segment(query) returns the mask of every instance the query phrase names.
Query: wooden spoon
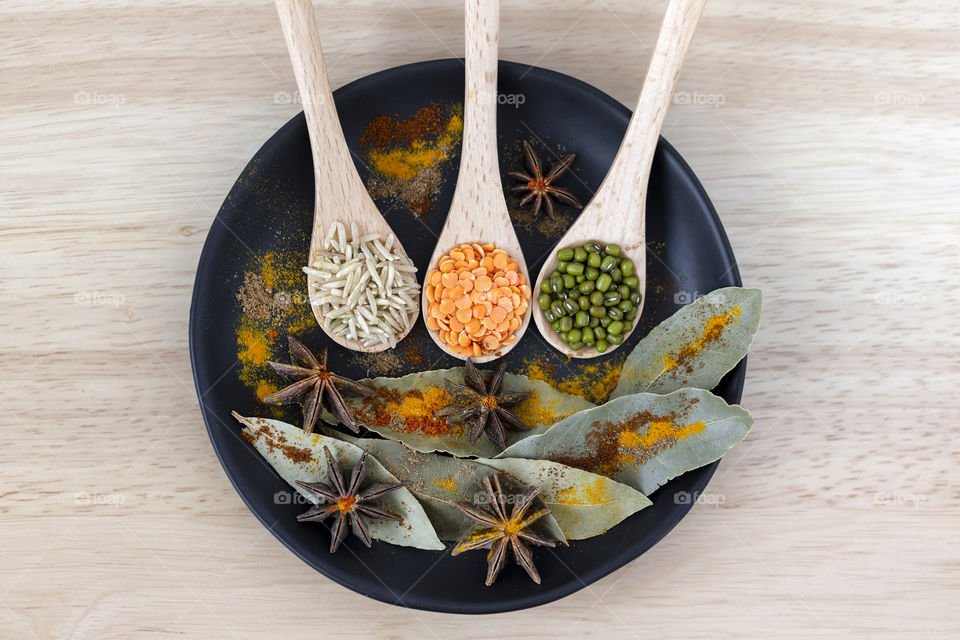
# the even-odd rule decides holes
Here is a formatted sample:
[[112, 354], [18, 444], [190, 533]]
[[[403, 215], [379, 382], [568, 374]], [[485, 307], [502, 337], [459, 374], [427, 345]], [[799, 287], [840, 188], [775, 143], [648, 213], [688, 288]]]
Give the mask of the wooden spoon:
[[[326, 70], [315, 14], [310, 0], [275, 0], [304, 110], [311, 145], [315, 178], [315, 209], [309, 256], [311, 265], [323, 239], [323, 233], [339, 220], [344, 224], [349, 235], [351, 223], [355, 223], [360, 235], [375, 233], [385, 238], [393, 232], [368, 193], [355, 167], [340, 124]], [[313, 312], [323, 329], [333, 341], [351, 350], [365, 352], [376, 352], [389, 348], [385, 343], [365, 347], [360, 342], [327, 332], [319, 305], [314, 302], [312, 277], [307, 276]], [[407, 335], [420, 311], [415, 307], [409, 312], [407, 329], [394, 337], [398, 341]], [[407, 257], [399, 241], [395, 239], [394, 248]]]
[[[579, 246], [591, 240], [604, 244], [614, 243], [621, 245], [621, 256], [634, 260], [642, 300], [636, 313], [639, 319], [646, 296], [645, 221], [645, 208], [650, 170], [666, 111], [671, 101], [681, 67], [707, 0], [670, 0], [637, 105], [615, 159], [600, 187], [575, 222], [555, 246], [541, 268], [533, 295], [539, 295], [541, 283], [557, 266], [557, 249]], [[591, 358], [601, 355], [594, 347], [585, 347], [575, 351], [562, 341], [538, 308], [535, 314], [535, 322], [541, 333], [551, 345], [569, 357]], [[611, 344], [605, 355], [620, 346]], [[625, 334], [621, 345], [630, 335]], [[631, 333], [639, 322], [635, 321]]]
[[[430, 270], [435, 269], [440, 258], [455, 247], [465, 243], [492, 244], [508, 253], [516, 263], [525, 283], [530, 285], [529, 273], [504, 199], [499, 168], [496, 123], [499, 24], [500, 0], [466, 0], [465, 7], [466, 73], [464, 105], [464, 126], [459, 174], [450, 210], [430, 261]], [[515, 334], [515, 341], [492, 352], [472, 359], [479, 364], [506, 355], [520, 341], [529, 324], [533, 303], [532, 299]], [[450, 349], [435, 331], [428, 331], [437, 345], [448, 354], [461, 359], [466, 357]], [[429, 312], [429, 303], [424, 292], [422, 299], [424, 318]]]

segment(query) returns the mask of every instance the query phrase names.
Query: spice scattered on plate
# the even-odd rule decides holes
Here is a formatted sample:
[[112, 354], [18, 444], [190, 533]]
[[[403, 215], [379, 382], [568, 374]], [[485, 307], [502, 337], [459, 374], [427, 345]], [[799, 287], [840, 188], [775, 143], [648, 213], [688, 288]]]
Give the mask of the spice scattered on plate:
[[557, 251], [557, 268], [541, 281], [541, 292], [536, 300], [551, 328], [574, 350], [591, 346], [603, 354], [611, 344], [620, 344], [630, 333], [641, 299], [634, 261], [621, 257], [621, 247], [613, 243], [603, 247], [597, 242], [591, 241], [581, 246], [564, 248]]
[[[289, 245], [292, 237], [284, 235], [278, 237], [276, 250], [251, 255], [238, 276], [243, 279], [235, 294], [239, 309], [235, 327], [236, 355], [239, 363], [238, 376], [241, 383], [259, 399], [276, 392], [278, 388], [267, 361], [279, 359], [286, 350], [285, 334], [303, 335], [315, 327], [317, 322], [309, 304], [306, 288], [306, 281], [299, 265], [304, 259], [300, 250]], [[269, 410], [269, 415], [275, 418], [289, 417], [280, 408]]]
[[458, 154], [463, 127], [462, 106], [458, 103], [448, 105], [433, 103], [419, 109], [409, 119], [400, 119], [386, 115], [377, 116], [368, 123], [361, 136], [360, 147], [371, 173], [366, 187], [375, 198], [396, 197], [417, 216], [428, 214], [441, 189], [447, 164]]
[[425, 323], [430, 330], [438, 332], [441, 339], [455, 352], [468, 357], [480, 357], [516, 341], [515, 331], [521, 326], [531, 295], [531, 290], [517, 264], [505, 251], [490, 244], [481, 245], [475, 243], [462, 245], [453, 249], [438, 261], [438, 268], [428, 274], [425, 287], [430, 309]]
[[378, 234], [359, 235], [355, 225], [351, 225], [351, 239], [347, 240], [345, 227], [341, 222], [337, 222], [328, 229], [311, 265], [302, 268], [310, 277], [311, 304], [320, 306], [318, 316], [323, 318], [321, 324], [328, 333], [358, 341], [365, 347], [380, 345], [397, 346], [397, 336], [405, 333], [415, 316], [419, 294], [419, 287], [415, 276], [417, 269], [400, 250], [392, 233], [385, 240]]

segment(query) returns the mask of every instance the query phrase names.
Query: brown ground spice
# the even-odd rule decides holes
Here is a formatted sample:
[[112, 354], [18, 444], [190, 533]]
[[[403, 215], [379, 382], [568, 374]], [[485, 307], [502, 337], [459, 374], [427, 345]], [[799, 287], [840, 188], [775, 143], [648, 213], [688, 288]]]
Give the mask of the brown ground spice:
[[[237, 356], [240, 363], [238, 374], [240, 381], [261, 399], [278, 390], [281, 380], [267, 364], [268, 360], [279, 360], [286, 352], [286, 334], [301, 335], [317, 325], [309, 304], [306, 289], [306, 279], [300, 268], [306, 257], [289, 248], [290, 240], [284, 238], [280, 249], [252, 257], [242, 274], [242, 280], [235, 294], [241, 309], [236, 326]], [[258, 405], [257, 410], [278, 418], [288, 416], [290, 412], [279, 406]]]
[[377, 175], [371, 176], [367, 183], [367, 187], [372, 196], [379, 199], [391, 197], [396, 197], [418, 216], [427, 215], [431, 209], [435, 198], [439, 192], [443, 182], [443, 172], [439, 166], [435, 165], [420, 170], [414, 178], [405, 180]]
[[418, 323], [410, 333], [405, 340], [398, 345], [397, 350], [400, 357], [407, 364], [418, 369], [424, 369], [431, 365], [426, 355], [430, 353], [433, 346], [432, 339], [428, 336], [426, 328], [422, 325]]
[[664, 356], [664, 363], [667, 370], [681, 368], [688, 374], [692, 373], [696, 365], [695, 358], [708, 349], [722, 343], [727, 328], [739, 321], [742, 307], [738, 305], [726, 312], [705, 317], [703, 321], [703, 328], [698, 336], [683, 343], [673, 356]]
[[378, 116], [369, 122], [362, 133], [360, 145], [371, 174], [366, 187], [375, 198], [393, 197], [401, 201], [416, 215], [428, 214], [444, 182], [443, 166], [458, 153], [463, 124], [460, 104], [446, 105], [433, 103], [418, 110], [412, 117], [405, 119], [384, 115]]
[[241, 433], [244, 438], [253, 445], [259, 438], [272, 453], [280, 452], [293, 463], [306, 463], [314, 460], [313, 452], [310, 449], [289, 444], [284, 434], [266, 430], [261, 425], [256, 432], [252, 432], [248, 429], [244, 429]]
[[385, 149], [393, 147], [408, 146], [418, 140], [439, 135], [446, 128], [448, 117], [448, 108], [437, 103], [433, 103], [420, 109], [410, 119], [402, 120], [386, 115], [377, 116], [368, 123], [361, 135], [360, 144], [361, 151], [367, 151], [371, 148]]
[[[646, 411], [633, 415], [624, 422], [606, 422], [593, 425], [586, 439], [586, 447], [591, 453], [584, 455], [550, 456], [550, 460], [569, 466], [606, 474], [624, 462], [639, 464], [644, 464], [688, 435], [702, 430], [702, 423], [683, 426], [683, 422], [699, 399], [693, 398], [690, 403], [668, 414], [658, 415]], [[647, 442], [635, 434], [645, 432], [655, 425], [662, 425]], [[625, 447], [625, 439], [630, 446]]]
[[404, 363], [394, 348], [385, 351], [372, 353], [356, 353], [353, 357], [354, 362], [360, 367], [365, 369], [366, 377], [371, 377], [390, 376], [399, 373], [404, 368]]
[[507, 203], [511, 218], [515, 224], [528, 231], [537, 233], [551, 239], [559, 239], [572, 223], [575, 217], [559, 210], [559, 205], [555, 209], [555, 218], [550, 218], [543, 209], [538, 215], [534, 216], [529, 204], [522, 207], [519, 205], [521, 198], [508, 196]]
[[445, 419], [436, 415], [437, 410], [450, 405], [452, 399], [443, 387], [431, 387], [424, 391], [413, 390], [403, 393], [381, 386], [373, 388], [376, 393], [373, 397], [364, 399], [362, 406], [354, 409], [354, 416], [357, 421], [379, 427], [386, 427], [401, 422], [405, 431], [431, 437], [461, 436], [463, 426], [449, 424]]
[[293, 301], [289, 295], [277, 295], [260, 274], [252, 271], [246, 271], [243, 275], [243, 283], [238, 289], [236, 297], [241, 306], [243, 313], [259, 320], [271, 321], [282, 319], [289, 311]]

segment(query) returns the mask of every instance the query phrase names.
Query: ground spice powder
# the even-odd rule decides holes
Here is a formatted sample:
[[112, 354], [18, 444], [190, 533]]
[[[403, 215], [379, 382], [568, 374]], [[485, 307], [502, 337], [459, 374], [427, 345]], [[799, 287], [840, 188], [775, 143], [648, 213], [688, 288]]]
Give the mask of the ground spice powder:
[[[346, 399], [355, 419], [362, 424], [430, 437], [455, 440], [463, 439], [466, 425], [451, 424], [436, 414], [442, 409], [448, 407], [454, 402], [444, 387], [429, 387], [402, 392], [380, 385], [374, 385], [375, 396], [362, 399]], [[526, 424], [533, 426], [552, 424], [569, 415], [565, 408], [542, 402], [539, 394], [535, 390], [532, 395], [514, 408], [515, 414]]]
[[[242, 275], [242, 284], [238, 287], [236, 297], [241, 309], [236, 329], [237, 357], [240, 363], [238, 378], [261, 399], [277, 390], [277, 377], [267, 364], [268, 360], [281, 360], [286, 351], [285, 335], [289, 334], [300, 335], [317, 326], [306, 294], [306, 279], [299, 266], [305, 258], [293, 251], [267, 253], [256, 257], [248, 264]], [[272, 407], [270, 415], [285, 415], [282, 408]]]
[[539, 360], [529, 360], [525, 361], [522, 373], [532, 379], [543, 381], [564, 393], [580, 396], [595, 404], [601, 404], [607, 400], [615, 388], [620, 377], [622, 368], [626, 355], [618, 358], [581, 366], [576, 377], [563, 377], [558, 363]]
[[443, 165], [458, 153], [463, 128], [462, 107], [458, 103], [447, 105], [433, 103], [418, 110], [412, 117], [405, 119], [382, 115], [370, 121], [361, 135], [360, 148], [373, 174], [366, 185], [375, 198], [393, 197], [400, 200], [417, 215], [427, 215], [444, 181]]
[[710, 316], [705, 320], [702, 332], [689, 342], [681, 346], [675, 351], [663, 357], [664, 372], [670, 371], [679, 367], [684, 368], [687, 373], [693, 373], [695, 366], [694, 359], [707, 349], [721, 340], [727, 328], [739, 320], [741, 313], [741, 306], [737, 305], [724, 313]]
[[272, 453], [279, 453], [293, 463], [306, 463], [314, 461], [313, 451], [309, 448], [299, 447], [288, 442], [286, 436], [281, 432], [277, 432], [266, 423], [258, 422], [256, 431], [251, 431], [249, 427], [242, 431], [243, 438], [252, 444], [259, 440]]
[[611, 497], [606, 490], [607, 479], [604, 477], [598, 477], [588, 482], [577, 486], [571, 487], [560, 492], [555, 500], [557, 503], [562, 504], [575, 506], [584, 505], [601, 505], [606, 504], [612, 501]]
[[665, 415], [657, 415], [647, 411], [639, 412], [622, 421], [595, 423], [589, 427], [590, 431], [585, 440], [587, 454], [549, 456], [552, 461], [608, 476], [620, 467], [644, 464], [683, 439], [701, 432], [707, 427], [702, 421], [687, 422], [687, 417], [697, 400], [693, 399], [689, 404]]
[[439, 410], [451, 404], [453, 400], [443, 387], [429, 387], [423, 390], [416, 389], [404, 392], [400, 392], [383, 386], [375, 386], [375, 395], [360, 402], [351, 402], [355, 420], [376, 427], [386, 427], [431, 437], [461, 436], [462, 426], [447, 423], [445, 419], [436, 415]]

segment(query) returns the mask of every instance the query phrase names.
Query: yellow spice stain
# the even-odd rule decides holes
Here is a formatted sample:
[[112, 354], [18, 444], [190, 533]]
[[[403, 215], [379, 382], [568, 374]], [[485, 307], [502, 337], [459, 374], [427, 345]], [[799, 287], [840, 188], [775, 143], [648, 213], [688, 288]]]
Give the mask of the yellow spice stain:
[[257, 333], [252, 327], [241, 327], [237, 333], [237, 339], [239, 347], [238, 357], [242, 364], [260, 365], [266, 363], [268, 358], [268, 347], [267, 343], [262, 336]]
[[398, 394], [386, 393], [381, 389], [376, 396], [366, 399], [362, 402], [348, 401], [348, 405], [355, 411], [355, 418], [374, 427], [386, 427], [409, 433], [416, 433], [429, 437], [442, 437], [460, 433], [460, 427], [446, 422], [445, 418], [435, 415], [443, 408], [451, 405], [452, 399], [443, 387], [427, 387], [421, 391], [416, 389]]
[[436, 481], [438, 486], [443, 489], [451, 491], [456, 488], [456, 482], [454, 478], [449, 477], [447, 478], [441, 478]]
[[608, 398], [615, 388], [620, 377], [623, 364], [622, 360], [618, 362], [609, 361], [581, 366], [576, 378], [563, 380], [559, 380], [540, 364], [536, 362], [529, 362], [523, 372], [527, 377], [545, 382], [564, 393], [580, 396], [595, 404], [601, 404]]
[[531, 396], [511, 409], [520, 420], [530, 427], [552, 424], [569, 415], [571, 412], [566, 412], [555, 402], [543, 402], [537, 392], [534, 390]]
[[[427, 387], [421, 390], [409, 391], [393, 397], [381, 397], [367, 400], [355, 410], [365, 412], [368, 420], [375, 426], [390, 427], [410, 433], [415, 432], [425, 436], [441, 437], [460, 434], [462, 425], [449, 424], [445, 418], [436, 415], [440, 410], [451, 406], [453, 400], [444, 387]], [[531, 427], [552, 424], [568, 414], [562, 412], [558, 408], [542, 404], [538, 395], [535, 391], [530, 397], [511, 409], [523, 422]]]
[[635, 456], [627, 454], [620, 454], [615, 457], [611, 464], [603, 466], [606, 472], [619, 468], [627, 468], [637, 464], [637, 460]]
[[267, 286], [276, 289], [279, 283], [280, 277], [275, 254], [268, 254], [262, 257], [259, 273]]
[[413, 179], [420, 171], [449, 158], [451, 151], [462, 134], [463, 122], [461, 115], [452, 115], [449, 120], [444, 130], [436, 140], [417, 140], [408, 148], [383, 151], [372, 151], [369, 155], [370, 161], [374, 169], [382, 175], [403, 180]]
[[700, 335], [690, 343], [682, 347], [672, 355], [668, 354], [663, 356], [664, 372], [672, 370], [681, 364], [699, 355], [711, 344], [719, 340], [725, 329], [738, 320], [741, 314], [741, 306], [737, 305], [724, 313], [715, 315], [708, 318]]
[[611, 502], [611, 498], [606, 490], [607, 484], [605, 478], [601, 477], [597, 478], [581, 485], [569, 487], [560, 492], [555, 501], [559, 504], [578, 506], [604, 504]]
[[650, 422], [646, 431], [642, 434], [632, 430], [627, 430], [620, 433], [618, 445], [623, 448], [628, 449], [643, 448], [647, 449], [666, 439], [682, 440], [692, 435], [702, 432], [705, 428], [705, 423], [701, 421], [688, 424], [675, 426], [670, 419], [661, 419]]
[[403, 417], [417, 417], [433, 413], [451, 403], [451, 398], [443, 387], [429, 387], [420, 394], [405, 394], [403, 401], [399, 403], [389, 402], [385, 405], [388, 411], [397, 413]]
[[[481, 529], [473, 532], [465, 536], [453, 549], [452, 555], [457, 555], [463, 551], [476, 543], [485, 542], [490, 542], [498, 537], [497, 530], [491, 529]], [[494, 551], [491, 548], [490, 555]]]
[[255, 391], [257, 398], [261, 400], [279, 390], [279, 387], [275, 384], [261, 380], [256, 385]]
[[[307, 300], [306, 279], [300, 268], [305, 257], [298, 252], [281, 250], [260, 255], [247, 265], [245, 270], [258, 274], [263, 278], [265, 285], [271, 288], [274, 294], [283, 294], [290, 303], [279, 318], [263, 318], [244, 313], [240, 315], [236, 329], [237, 355], [240, 362], [239, 379], [261, 399], [277, 390], [278, 377], [267, 364], [267, 360], [286, 361], [287, 356], [286, 335], [302, 335], [317, 323]], [[273, 415], [282, 415], [282, 409], [272, 408]]]

